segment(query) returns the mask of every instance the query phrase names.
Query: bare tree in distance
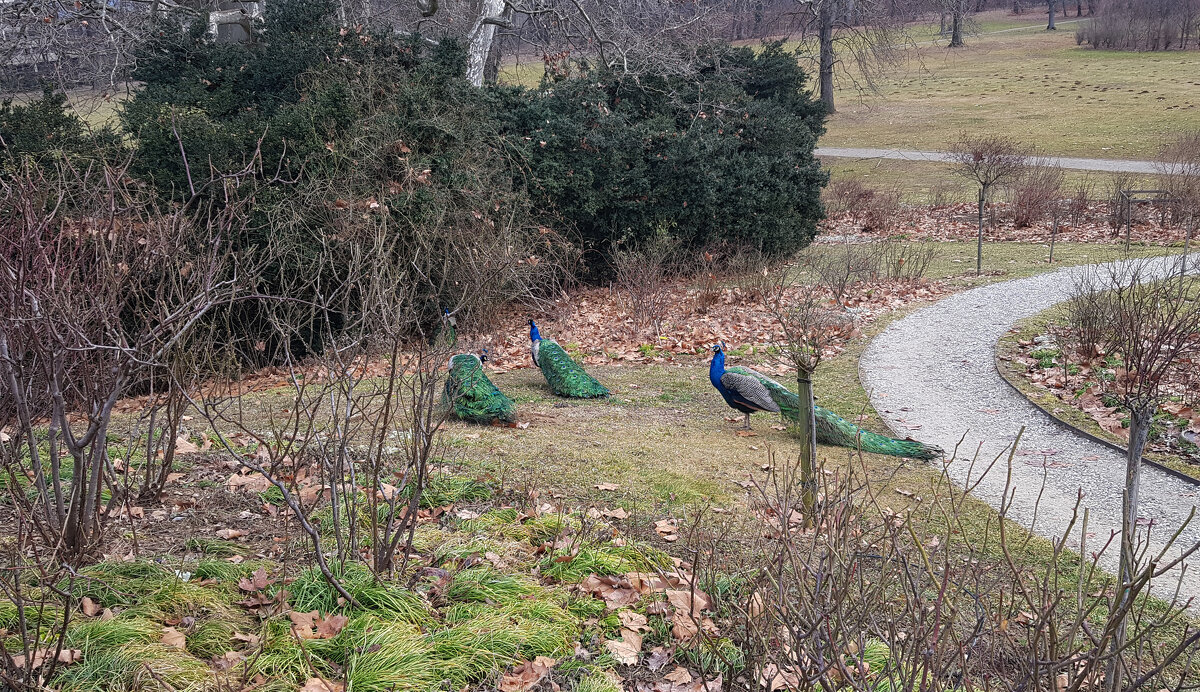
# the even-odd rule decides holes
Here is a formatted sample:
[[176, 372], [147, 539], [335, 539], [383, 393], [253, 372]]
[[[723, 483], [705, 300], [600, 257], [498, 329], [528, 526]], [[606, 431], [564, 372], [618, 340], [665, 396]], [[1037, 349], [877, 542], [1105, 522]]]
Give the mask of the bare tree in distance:
[[1047, 31], [1056, 31], [1055, 19], [1056, 5], [1056, 0], [1047, 0], [1048, 4], [1048, 24], [1046, 28]]
[[950, 156], [956, 174], [977, 184], [979, 188], [977, 198], [978, 224], [976, 274], [982, 274], [982, 252], [984, 229], [984, 210], [988, 195], [995, 185], [1016, 179], [1024, 169], [1029, 158], [1024, 147], [1014, 140], [1000, 135], [976, 135], [964, 132], [950, 147]]
[[[872, 91], [881, 72], [898, 63], [902, 56], [901, 49], [908, 39], [904, 29], [904, 22], [916, 16], [914, 8], [907, 3], [889, 3], [882, 0], [792, 0], [794, 10], [785, 14], [790, 20], [786, 29], [775, 33], [799, 34], [801, 50], [812, 58], [817, 76], [817, 92], [828, 113], [835, 113], [835, 87], [839, 82], [852, 85], [860, 91]], [[713, 26], [723, 26], [723, 16], [719, 14], [712, 19]]]
[[966, 0], [947, 0], [948, 4], [948, 10], [951, 16], [951, 39], [948, 45], [949, 48], [963, 47], [965, 44], [963, 38], [964, 25], [966, 6]]
[[[1162, 383], [1185, 366], [1184, 359], [1200, 354], [1200, 303], [1190, 299], [1182, 284], [1190, 280], [1183, 276], [1162, 279], [1156, 275], [1145, 260], [1129, 260], [1123, 263], [1107, 265], [1081, 276], [1068, 304], [1069, 320], [1075, 334], [1097, 341], [1079, 344], [1080, 351], [1119, 357], [1123, 365], [1114, 369], [1112, 381], [1106, 385], [1129, 412], [1130, 419], [1122, 509], [1122, 527], [1120, 549], [1120, 589], [1114, 609], [1127, 609], [1133, 596], [1132, 585], [1140, 569], [1136, 536], [1138, 519], [1141, 462], [1153, 418], [1164, 396]], [[1118, 656], [1114, 655], [1107, 673], [1108, 691], [1118, 692], [1124, 674]], [[1111, 649], [1115, 654], [1125, 647], [1126, 624], [1122, 622], [1112, 635]]]

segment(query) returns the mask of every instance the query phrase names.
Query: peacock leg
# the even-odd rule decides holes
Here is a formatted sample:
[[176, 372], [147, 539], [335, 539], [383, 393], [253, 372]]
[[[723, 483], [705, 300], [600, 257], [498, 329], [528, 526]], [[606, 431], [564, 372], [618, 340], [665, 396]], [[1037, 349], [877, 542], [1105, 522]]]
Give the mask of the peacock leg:
[[748, 412], [744, 414], [744, 424], [741, 429], [747, 430], [751, 430], [750, 417], [751, 414]]

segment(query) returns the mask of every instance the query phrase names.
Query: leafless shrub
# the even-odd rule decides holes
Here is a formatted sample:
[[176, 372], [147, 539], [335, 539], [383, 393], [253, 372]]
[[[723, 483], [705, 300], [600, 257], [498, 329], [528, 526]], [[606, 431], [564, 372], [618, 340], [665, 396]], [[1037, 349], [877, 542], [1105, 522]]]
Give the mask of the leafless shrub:
[[[1200, 632], [1187, 625], [1183, 609], [1156, 610], [1147, 596], [1153, 583], [1171, 581], [1152, 561], [1129, 583], [1135, 598], [1121, 602], [1098, 565], [1108, 547], [1087, 540], [1087, 512], [1077, 507], [1070, 527], [1052, 542], [1049, 558], [1030, 556], [1030, 538], [1003, 519], [975, 527], [967, 509], [970, 498], [942, 475], [898, 512], [890, 478], [873, 479], [859, 458], [817, 474], [816, 503], [807, 504], [798, 462], [771, 457], [767, 475], [754, 480], [750, 488], [752, 519], [699, 531], [689, 537], [701, 583], [732, 583], [740, 586], [718, 591], [716, 611], [730, 614], [722, 629], [744, 652], [747, 664], [741, 675], [747, 689], [943, 690], [978, 689], [1006, 690], [1055, 689], [1073, 692], [1100, 687], [1113, 660], [1137, 661], [1117, 674], [1121, 690], [1189, 689]], [[1109, 645], [1123, 626], [1129, 635], [1117, 653]], [[1177, 546], [1178, 551], [1190, 555], [1195, 546]], [[1007, 451], [1011, 464], [1016, 445]]]
[[[1122, 172], [1112, 172], [1107, 178], [1104, 192], [1107, 211], [1106, 215], [1109, 225], [1113, 230], [1113, 238], [1117, 235], [1121, 227], [1125, 225], [1126, 209], [1122, 196], [1122, 192], [1137, 188], [1138, 184], [1138, 177], [1134, 174]], [[1136, 215], [1140, 207], [1135, 207], [1129, 212]]]
[[234, 203], [207, 215], [206, 226], [195, 225], [182, 211], [159, 209], [145, 191], [130, 183], [123, 168], [97, 167], [79, 170], [64, 162], [49, 170], [28, 165], [0, 181], [0, 273], [5, 288], [0, 291], [0, 388], [16, 444], [5, 446], [0, 461], [11, 487], [30, 491], [13, 494], [18, 511], [63, 563], [79, 564], [98, 548], [108, 524], [130, 499], [110, 457], [107, 435], [117, 402], [136, 384], [159, 372], [195, 333], [197, 324], [215, 307], [252, 288], [253, 269], [239, 266], [227, 249], [227, 239], [241, 231], [244, 211]]
[[673, 273], [671, 269], [675, 264], [678, 242], [664, 238], [638, 249], [621, 249], [612, 254], [615, 271], [614, 287], [637, 332], [649, 328], [658, 336], [673, 293]]
[[692, 310], [699, 313], [704, 313], [721, 299], [723, 274], [721, 268], [723, 257], [723, 251], [719, 248], [709, 248], [697, 254], [692, 272], [692, 279], [696, 286], [696, 290], [692, 297]]
[[[278, 301], [268, 306], [281, 369], [286, 372], [290, 398], [285, 408], [267, 413], [267, 420], [243, 409], [243, 393], [232, 376], [224, 387], [210, 389], [194, 402], [212, 427], [220, 443], [252, 474], [259, 475], [280, 492], [289, 515], [309, 538], [316, 565], [346, 600], [353, 600], [336, 579], [336, 563], [368, 559], [374, 572], [386, 576], [405, 569], [431, 462], [442, 450], [439, 428], [448, 412], [441, 405], [441, 370], [451, 354], [451, 345], [425, 330], [418, 307], [429, 296], [443, 293], [410, 259], [398, 252], [385, 224], [367, 221], [354, 240], [315, 259], [318, 264], [337, 262], [343, 280], [316, 293], [317, 302]], [[324, 337], [319, 354], [303, 361], [289, 347], [314, 324]], [[314, 511], [326, 512], [334, 545], [324, 545]], [[358, 308], [351, 313], [341, 308], [351, 299]]]
[[0, 682], [15, 692], [31, 692], [42, 689], [44, 681], [52, 678], [57, 670], [77, 660], [77, 654], [66, 647], [65, 635], [77, 604], [71, 596], [77, 573], [63, 563], [55, 561], [52, 551], [28, 550], [23, 546], [37, 545], [41, 541], [40, 531], [31, 526], [27, 516], [18, 514], [14, 523], [6, 527], [7, 540], [1, 545], [5, 567], [0, 573], [0, 592], [12, 607], [12, 616], [6, 614], [7, 630], [12, 636], [0, 639]]
[[742, 299], [759, 302], [766, 300], [772, 295], [776, 284], [776, 274], [773, 270], [770, 258], [756, 248], [739, 248], [730, 259], [729, 268]]
[[811, 520], [815, 506], [817, 485], [816, 422], [812, 378], [833, 338], [850, 320], [844, 311], [828, 309], [824, 299], [811, 287], [802, 285], [798, 295], [791, 290], [800, 271], [785, 267], [777, 276], [769, 308], [783, 335], [776, 342], [781, 359], [796, 371], [799, 413], [791, 432], [802, 441], [799, 458], [799, 478], [805, 521]]
[[860, 180], [851, 178], [831, 182], [823, 195], [829, 215], [847, 214], [852, 222], [865, 232], [888, 233], [894, 231], [904, 216], [900, 191], [897, 187], [881, 188], [874, 188], [864, 185]]
[[1170, 196], [1169, 204], [1173, 222], [1185, 228], [1184, 256], [1188, 255], [1200, 214], [1200, 130], [1191, 130], [1179, 133], [1164, 146], [1158, 157], [1158, 164], [1160, 171], [1160, 188], [1166, 190]]
[[1015, 183], [1012, 190], [1010, 210], [1014, 225], [1018, 228], [1024, 228], [1038, 224], [1052, 213], [1052, 207], [1060, 202], [1064, 177], [1064, 173], [1060, 167], [1036, 161]]
[[1073, 226], [1081, 225], [1087, 218], [1095, 193], [1095, 183], [1090, 175], [1086, 175], [1071, 187], [1066, 212], [1069, 223]]
[[1195, 0], [1175, 0], [1171, 2], [1156, 0], [1128, 0], [1124, 2], [1105, 3], [1098, 15], [1079, 24], [1076, 30], [1076, 42], [1081, 45], [1086, 43], [1093, 48], [1110, 50], [1150, 51], [1181, 50], [1196, 47], [1200, 39], [1200, 3]]
[[[1172, 378], [1173, 373], [1189, 366], [1184, 363], [1200, 353], [1200, 306], [1188, 294], [1185, 276], [1163, 277], [1144, 261], [1130, 260], [1081, 275], [1070, 303], [1073, 326], [1081, 327], [1076, 339], [1095, 339], [1080, 342], [1081, 351], [1121, 358], [1122, 365], [1114, 370], [1111, 381], [1105, 380], [1112, 393], [1120, 398], [1130, 417], [1120, 548], [1122, 586], [1116, 605], [1122, 608], [1132, 607], [1133, 585], [1139, 573], [1139, 548], [1135, 542], [1136, 522], [1138, 517], [1141, 460], [1153, 417], [1164, 395], [1160, 385]], [[1114, 652], [1120, 652], [1126, 644], [1123, 626], [1115, 632], [1111, 644]], [[1111, 666], [1108, 673], [1111, 678], [1116, 672]]]
[[977, 206], [978, 225], [976, 274], [982, 272], [982, 251], [984, 231], [984, 212], [989, 193], [993, 187], [1018, 178], [1025, 169], [1028, 161], [1028, 155], [1024, 146], [1013, 140], [999, 135], [975, 135], [964, 132], [950, 147], [950, 157], [956, 174], [978, 185]]
[[936, 244], [906, 242], [896, 239], [889, 239], [880, 243], [881, 258], [880, 265], [883, 275], [891, 280], [915, 281], [924, 277], [930, 264], [938, 253]]
[[928, 192], [928, 199], [931, 206], [936, 209], [947, 207], [964, 200], [964, 193], [961, 186], [950, 182], [940, 181], [930, 185]]
[[879, 277], [881, 257], [877, 243], [843, 243], [837, 246], [815, 246], [805, 251], [801, 258], [801, 264], [816, 276], [819, 283], [832, 293], [836, 302], [842, 305], [849, 288], [858, 282]]

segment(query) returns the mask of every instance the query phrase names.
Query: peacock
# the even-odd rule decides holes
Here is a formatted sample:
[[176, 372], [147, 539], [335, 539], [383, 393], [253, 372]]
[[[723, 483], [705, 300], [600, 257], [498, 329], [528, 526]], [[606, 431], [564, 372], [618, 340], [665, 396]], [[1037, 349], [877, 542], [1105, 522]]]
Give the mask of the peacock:
[[609, 396], [609, 390], [585, 372], [581, 366], [574, 362], [562, 347], [553, 340], [542, 338], [533, 319], [529, 320], [532, 355], [534, 364], [540, 368], [551, 390], [559, 396], [579, 398], [595, 398]]
[[449, 364], [449, 374], [446, 381], [443, 396], [444, 405], [450, 407], [451, 413], [458, 418], [466, 421], [486, 424], [499, 423], [514, 423], [516, 419], [516, 407], [513, 401], [499, 390], [489, 379], [483, 369], [483, 363], [487, 361], [488, 352], [485, 348], [479, 357], [471, 353], [458, 354], [452, 357]]
[[723, 348], [719, 344], [714, 347], [714, 355], [710, 365], [710, 381], [722, 396], [729, 406], [743, 413], [746, 418], [742, 429], [751, 430], [750, 417], [752, 413], [761, 411], [779, 413], [781, 410], [780, 405], [776, 402], [765, 384], [748, 371], [725, 370], [725, 356]]
[[450, 312], [448, 308], [443, 308], [440, 327], [434, 339], [434, 346], [440, 348], [453, 349], [457, 342], [456, 319]]
[[[759, 407], [752, 410], [779, 412], [786, 420], [797, 421], [800, 414], [800, 397], [778, 382], [754, 370], [740, 366], [726, 369], [724, 349], [720, 344], [714, 346], [714, 355], [710, 369], [710, 378], [730, 406], [746, 414], [746, 428], [749, 428], [749, 396]], [[941, 448], [911, 440], [898, 440], [862, 429], [821, 406], [814, 406], [817, 443], [826, 445], [846, 447], [872, 453], [926, 460], [940, 457], [944, 453]], [[737, 405], [726, 392], [733, 389], [742, 400], [742, 406]], [[762, 396], [764, 391], [772, 406], [768, 407]], [[757, 386], [751, 385], [746, 379], [754, 380]]]

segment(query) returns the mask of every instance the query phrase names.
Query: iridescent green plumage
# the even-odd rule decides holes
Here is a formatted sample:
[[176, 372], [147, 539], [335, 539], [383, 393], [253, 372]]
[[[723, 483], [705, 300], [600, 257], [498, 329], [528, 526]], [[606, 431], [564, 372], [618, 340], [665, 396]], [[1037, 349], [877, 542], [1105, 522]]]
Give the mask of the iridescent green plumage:
[[450, 370], [445, 385], [443, 400], [457, 418], [472, 422], [488, 424], [499, 422], [511, 423], [516, 421], [516, 407], [513, 401], [501, 392], [490, 380], [484, 372], [481, 359], [472, 354], [458, 354], [450, 360]]
[[565, 350], [554, 341], [546, 339], [539, 339], [534, 342], [535, 346], [535, 359], [552, 391], [560, 396], [579, 398], [595, 398], [607, 396], [611, 393], [572, 360]]
[[[817, 443], [859, 449], [866, 452], [919, 459], [935, 459], [944, 453], [941, 448], [910, 440], [899, 440], [861, 429], [830, 411], [814, 405]], [[753, 376], [766, 386], [773, 400], [779, 405], [782, 417], [792, 421], [798, 420], [800, 413], [800, 397], [776, 381], [756, 371], [741, 366], [726, 369], [731, 372]]]

